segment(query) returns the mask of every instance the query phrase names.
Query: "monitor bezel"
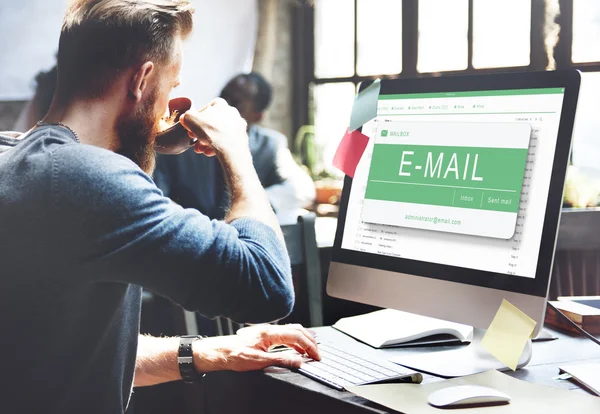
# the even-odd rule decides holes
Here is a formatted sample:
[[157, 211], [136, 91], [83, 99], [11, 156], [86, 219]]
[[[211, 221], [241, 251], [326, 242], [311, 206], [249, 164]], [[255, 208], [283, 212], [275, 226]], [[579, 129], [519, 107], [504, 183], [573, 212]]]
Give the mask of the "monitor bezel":
[[410, 79], [385, 79], [381, 81], [380, 95], [391, 94], [482, 91], [493, 90], [551, 88], [565, 88], [552, 171], [536, 271], [535, 278], [531, 278], [395, 257], [380, 255], [341, 248], [347, 208], [352, 186], [352, 178], [345, 176], [332, 255], [332, 262], [336, 262], [471, 285], [543, 297], [547, 296], [563, 199], [564, 182], [571, 149], [571, 141], [580, 84], [580, 72], [576, 70], [494, 74]]

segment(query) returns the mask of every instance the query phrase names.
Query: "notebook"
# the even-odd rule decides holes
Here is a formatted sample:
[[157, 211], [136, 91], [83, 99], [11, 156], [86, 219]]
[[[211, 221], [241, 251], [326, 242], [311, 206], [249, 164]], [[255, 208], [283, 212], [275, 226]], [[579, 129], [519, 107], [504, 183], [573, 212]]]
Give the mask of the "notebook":
[[391, 309], [384, 309], [366, 314], [339, 319], [332, 327], [354, 338], [375, 348], [379, 348], [447, 343], [471, 342], [473, 329], [469, 326]]
[[[566, 298], [559, 298], [559, 300], [549, 302], [553, 305], [580, 327], [592, 334], [600, 334], [600, 309], [574, 300], [569, 300]], [[570, 330], [575, 330], [570, 326], [552, 309], [548, 308], [546, 316], [546, 322], [551, 325]]]
[[596, 363], [576, 364], [560, 366], [560, 371], [568, 374], [572, 376], [574, 380], [575, 380], [600, 397], [600, 363]]
[[600, 309], [600, 296], [559, 296], [557, 301], [568, 301], [575, 302], [580, 304], [598, 309]]

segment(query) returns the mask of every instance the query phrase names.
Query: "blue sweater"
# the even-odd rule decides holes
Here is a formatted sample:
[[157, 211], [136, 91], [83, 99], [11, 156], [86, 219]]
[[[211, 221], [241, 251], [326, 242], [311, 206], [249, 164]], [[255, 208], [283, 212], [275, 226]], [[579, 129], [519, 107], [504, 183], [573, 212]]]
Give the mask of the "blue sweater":
[[21, 412], [68, 413], [119, 413], [125, 410], [132, 386], [138, 336], [142, 286], [168, 298], [190, 310], [196, 310], [209, 317], [224, 315], [240, 322], [263, 322], [283, 317], [291, 311], [294, 299], [289, 260], [285, 248], [271, 228], [253, 219], [240, 219], [229, 224], [210, 220], [195, 210], [181, 208], [165, 198], [149, 177], [128, 159], [110, 151], [78, 143], [76, 137], [64, 127], [46, 126], [36, 129], [14, 148], [0, 156], [0, 320], [2, 367], [1, 405]]

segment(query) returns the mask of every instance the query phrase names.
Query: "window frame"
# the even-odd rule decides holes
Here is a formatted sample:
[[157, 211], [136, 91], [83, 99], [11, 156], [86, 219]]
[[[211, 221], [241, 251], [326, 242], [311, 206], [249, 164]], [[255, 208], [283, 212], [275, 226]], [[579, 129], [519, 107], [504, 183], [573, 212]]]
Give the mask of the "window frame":
[[[292, 11], [293, 67], [293, 130], [297, 131], [300, 127], [311, 123], [310, 93], [311, 85], [317, 85], [331, 83], [351, 82], [357, 85], [362, 81], [380, 78], [385, 79], [430, 77], [475, 74], [526, 71], [542, 71], [546, 69], [549, 62], [546, 54], [544, 40], [545, 0], [531, 0], [530, 64], [526, 66], [475, 69], [472, 64], [473, 56], [473, 8], [474, 0], [468, 0], [468, 67], [463, 70], [445, 71], [429, 73], [421, 73], [417, 71], [418, 48], [418, 0], [402, 0], [402, 72], [393, 75], [363, 76], [357, 75], [358, 41], [358, 1], [354, 0], [354, 75], [345, 77], [321, 78], [315, 76], [314, 1], [302, 0], [295, 4]], [[554, 52], [554, 57], [557, 69], [575, 68], [583, 72], [593, 72], [600, 71], [600, 62], [572, 63], [573, 20], [573, 0], [559, 0], [560, 14], [556, 21], [561, 26], [559, 39]]]

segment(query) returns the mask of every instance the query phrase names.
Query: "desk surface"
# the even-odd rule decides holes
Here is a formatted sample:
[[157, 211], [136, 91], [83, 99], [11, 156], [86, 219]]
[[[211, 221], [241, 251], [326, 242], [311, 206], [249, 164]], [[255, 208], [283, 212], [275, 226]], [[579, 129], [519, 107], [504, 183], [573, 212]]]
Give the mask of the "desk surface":
[[[348, 392], [340, 392], [287, 369], [275, 368], [265, 372], [236, 373], [224, 372], [210, 374], [205, 379], [204, 402], [208, 413], [235, 413], [240, 412], [255, 413], [303, 413], [338, 412], [346, 414], [359, 413], [390, 413], [386, 408], [355, 396]], [[585, 338], [572, 336], [568, 334], [552, 331], [559, 339], [552, 341], [534, 343], [532, 360], [525, 368], [508, 374], [517, 378], [543, 385], [571, 389], [575, 392], [586, 392], [570, 381], [553, 380], [558, 374], [558, 365], [566, 362], [591, 361], [600, 362], [600, 347]], [[332, 340], [360, 351], [362, 355], [371, 353], [384, 358], [409, 353], [419, 353], [445, 349], [450, 347], [420, 347], [377, 350], [356, 341], [330, 327], [316, 328], [319, 339], [323, 341]], [[435, 382], [443, 379], [425, 373], [423, 382]]]

